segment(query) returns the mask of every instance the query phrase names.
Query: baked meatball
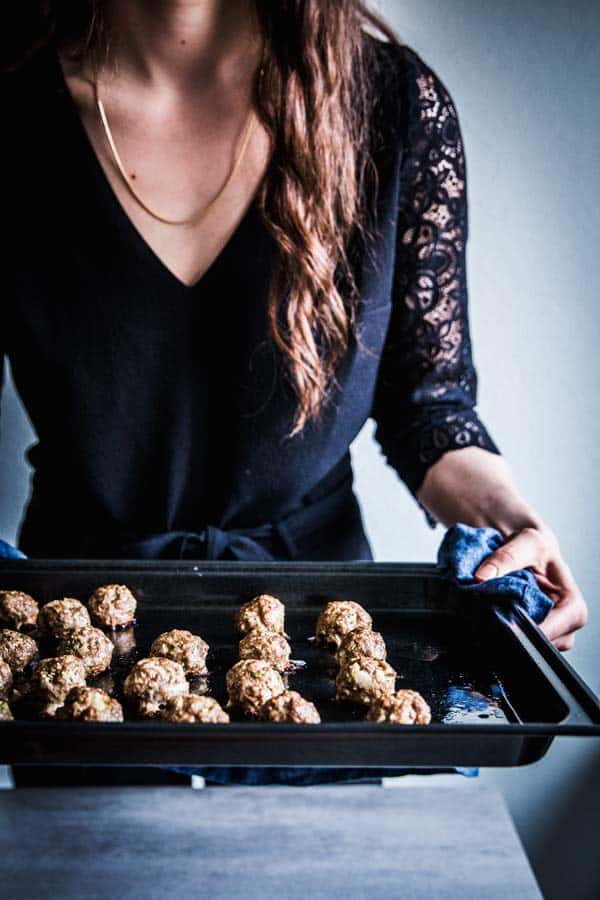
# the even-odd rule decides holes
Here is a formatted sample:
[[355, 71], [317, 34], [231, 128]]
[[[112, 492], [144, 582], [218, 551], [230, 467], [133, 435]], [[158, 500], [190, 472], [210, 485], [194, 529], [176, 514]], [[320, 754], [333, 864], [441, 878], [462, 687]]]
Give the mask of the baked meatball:
[[11, 669], [13, 673], [20, 673], [28, 666], [38, 653], [38, 647], [36, 641], [32, 638], [15, 631], [7, 629], [3, 629], [0, 633], [0, 657]]
[[169, 701], [162, 712], [162, 718], [166, 721], [172, 723], [226, 723], [230, 721], [229, 716], [215, 699], [209, 696], [202, 696], [192, 693], [185, 696], [177, 697]]
[[340, 669], [336, 681], [336, 700], [352, 700], [359, 703], [370, 704], [376, 699], [394, 693], [396, 673], [390, 664], [385, 661], [368, 657], [351, 659], [347, 664]]
[[261, 718], [271, 722], [284, 723], [317, 724], [321, 721], [316, 705], [302, 697], [297, 691], [287, 690], [265, 702], [261, 710]]
[[12, 721], [14, 717], [13, 716], [9, 704], [4, 700], [0, 700], [0, 721]]
[[4, 699], [8, 697], [13, 681], [13, 677], [11, 669], [8, 664], [4, 660], [0, 660], [0, 698]]
[[265, 630], [264, 628], [256, 628], [246, 634], [246, 635], [239, 643], [239, 653], [240, 659], [261, 659], [266, 661], [279, 671], [282, 672], [288, 667], [291, 650], [288, 642], [282, 634]]
[[264, 704], [273, 697], [283, 692], [286, 688], [279, 672], [264, 660], [246, 659], [238, 662], [226, 673], [226, 684], [229, 698], [227, 706], [240, 706], [248, 715], [256, 715]]
[[367, 716], [367, 721], [380, 723], [385, 722], [404, 724], [428, 724], [431, 720], [430, 707], [418, 692], [412, 690], [402, 689], [393, 694], [379, 698], [372, 703]]
[[370, 628], [372, 624], [372, 618], [361, 605], [353, 601], [329, 601], [318, 617], [316, 627], [316, 637], [319, 642], [327, 644], [333, 644], [338, 648], [344, 636], [358, 627]]
[[145, 716], [155, 715], [169, 700], [189, 693], [189, 686], [185, 676], [185, 671], [180, 663], [163, 657], [148, 657], [137, 662], [125, 680], [124, 685], [124, 695], [129, 699], [137, 702], [140, 713]]
[[23, 628], [31, 628], [37, 625], [39, 609], [38, 603], [28, 594], [18, 591], [0, 591], [0, 620], [11, 626], [14, 630], [19, 631]]
[[38, 618], [38, 625], [41, 633], [59, 639], [67, 635], [70, 631], [90, 625], [90, 617], [87, 609], [81, 602], [73, 598], [66, 597], [46, 603], [40, 610]]
[[209, 649], [208, 645], [201, 637], [186, 630], [174, 629], [158, 636], [153, 642], [150, 649], [150, 657], [164, 657], [175, 661], [181, 664], [188, 675], [198, 675], [207, 673], [206, 658]]
[[88, 607], [93, 620], [98, 624], [111, 629], [126, 627], [134, 623], [137, 602], [129, 588], [124, 585], [111, 584], [97, 588], [88, 600]]
[[337, 660], [340, 667], [344, 665], [352, 658], [368, 657], [376, 659], [385, 660], [387, 655], [385, 642], [381, 634], [370, 629], [372, 628], [363, 626], [354, 629], [343, 637], [337, 653]]
[[243, 635], [257, 628], [261, 628], [284, 635], [284, 626], [285, 608], [282, 602], [275, 597], [267, 594], [261, 594], [241, 606], [235, 616], [235, 628]]
[[122, 705], [106, 692], [96, 687], [80, 686], [71, 689], [64, 700], [64, 705], [57, 710], [56, 717], [62, 719], [104, 722], [120, 722], [124, 720]]
[[59, 642], [58, 651], [59, 655], [71, 654], [81, 659], [84, 664], [88, 676], [96, 676], [110, 667], [113, 651], [113, 644], [101, 630], [90, 625], [70, 632]]
[[86, 685], [86, 674], [85, 667], [81, 659], [72, 655], [64, 655], [41, 660], [32, 679], [35, 692], [45, 703], [43, 715], [54, 716], [58, 708], [63, 705], [66, 697], [72, 688]]

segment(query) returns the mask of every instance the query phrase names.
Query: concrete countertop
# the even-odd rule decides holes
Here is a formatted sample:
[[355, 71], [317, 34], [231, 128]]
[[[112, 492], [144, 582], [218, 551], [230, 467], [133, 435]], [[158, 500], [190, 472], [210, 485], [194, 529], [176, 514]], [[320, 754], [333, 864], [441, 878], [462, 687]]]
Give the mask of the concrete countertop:
[[451, 785], [435, 783], [432, 778], [400, 779], [397, 788], [357, 785], [302, 788], [279, 787], [258, 788], [232, 787], [192, 790], [186, 787], [90, 788], [25, 788], [0, 792], [0, 883], [6, 900], [97, 900], [116, 897], [120, 900], [255, 898], [409, 898], [413, 900], [516, 900], [540, 900], [541, 896], [500, 793], [475, 783], [456, 779]]

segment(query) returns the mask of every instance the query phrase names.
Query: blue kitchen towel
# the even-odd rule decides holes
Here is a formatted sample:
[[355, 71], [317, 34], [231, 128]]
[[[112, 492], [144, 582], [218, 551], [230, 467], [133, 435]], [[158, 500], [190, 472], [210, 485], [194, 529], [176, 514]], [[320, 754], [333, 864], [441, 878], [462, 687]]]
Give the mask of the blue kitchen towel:
[[553, 602], [540, 588], [533, 572], [527, 568], [516, 570], [509, 574], [479, 582], [474, 577], [474, 573], [482, 562], [506, 541], [499, 531], [490, 527], [472, 527], [459, 522], [448, 529], [439, 547], [436, 565], [452, 580], [459, 590], [475, 594], [486, 595], [490, 599], [518, 601], [536, 623], [541, 623], [553, 606]]
[[27, 557], [22, 552], [3, 540], [0, 540], [0, 559], [26, 559]]

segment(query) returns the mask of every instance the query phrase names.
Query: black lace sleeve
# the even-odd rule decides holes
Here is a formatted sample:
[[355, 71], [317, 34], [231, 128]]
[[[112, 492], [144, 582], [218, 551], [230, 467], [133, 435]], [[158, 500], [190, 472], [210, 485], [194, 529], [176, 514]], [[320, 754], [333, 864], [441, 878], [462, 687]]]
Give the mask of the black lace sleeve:
[[[393, 466], [414, 496], [430, 467], [447, 451], [475, 445], [495, 453], [501, 453], [476, 413], [477, 374], [473, 363], [467, 311], [467, 290], [465, 249], [468, 227], [465, 153], [457, 113], [451, 97], [436, 74], [409, 47], [402, 48], [402, 124], [403, 146], [392, 313], [379, 372], [372, 413], [376, 426], [375, 435], [389, 464]], [[421, 506], [432, 528], [437, 521]]]

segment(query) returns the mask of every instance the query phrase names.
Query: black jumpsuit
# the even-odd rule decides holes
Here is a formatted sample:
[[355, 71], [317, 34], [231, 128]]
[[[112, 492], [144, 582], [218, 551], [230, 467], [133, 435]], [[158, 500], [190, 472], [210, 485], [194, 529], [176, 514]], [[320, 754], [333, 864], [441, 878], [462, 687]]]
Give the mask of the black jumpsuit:
[[2, 143], [3, 219], [12, 224], [3, 242], [3, 292], [0, 349], [10, 362], [15, 382], [39, 440], [27, 454], [34, 470], [32, 490], [18, 544], [28, 556], [84, 558], [174, 557], [321, 560], [371, 559], [371, 552], [353, 490], [349, 446], [369, 417], [376, 423], [375, 435], [387, 460], [414, 495], [429, 468], [445, 452], [470, 445], [500, 452], [476, 413], [476, 378], [468, 328], [465, 253], [467, 218], [465, 156], [455, 105], [442, 82], [413, 49], [377, 42], [379, 104], [372, 118], [384, 135], [374, 153], [379, 179], [375, 252], [354, 261], [361, 294], [359, 317], [361, 341], [351, 346], [321, 425], [289, 439], [295, 401], [268, 333], [265, 298], [276, 247], [253, 201], [221, 253], [193, 287], [185, 286], [150, 248], [124, 211], [102, 169], [63, 76], [55, 47], [49, 43], [16, 71], [0, 75], [5, 138]]
[[10, 361], [16, 385], [39, 439], [27, 456], [34, 469], [32, 494], [20, 535], [20, 549], [35, 557], [199, 556], [310, 559], [371, 558], [353, 491], [348, 446], [371, 416], [385, 457], [414, 494], [430, 465], [448, 450], [474, 444], [499, 453], [476, 412], [476, 379], [468, 330], [465, 258], [467, 211], [464, 152], [455, 107], [442, 82], [413, 50], [380, 43], [380, 121], [387, 137], [375, 156], [379, 174], [378, 233], [374, 256], [357, 260], [362, 346], [351, 347], [321, 427], [309, 426], [302, 435], [288, 440], [296, 400], [281, 373], [282, 363], [269, 338], [264, 300], [276, 248], [253, 201], [221, 253], [194, 287], [185, 286], [159, 259], [125, 214], [93, 150], [51, 44], [17, 71], [2, 74], [4, 221], [12, 223], [3, 244], [3, 293], [0, 348]]

